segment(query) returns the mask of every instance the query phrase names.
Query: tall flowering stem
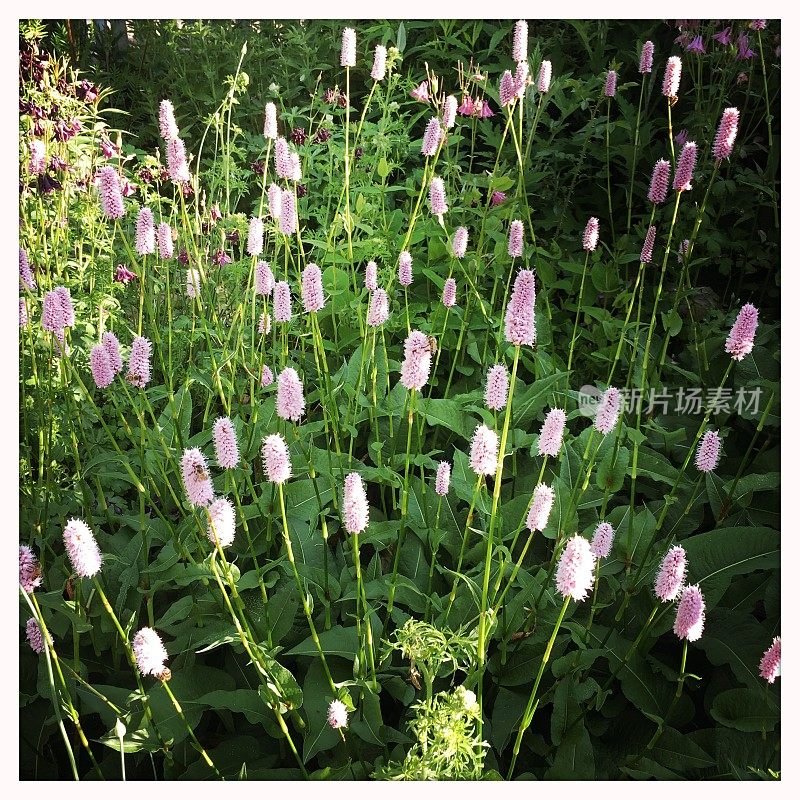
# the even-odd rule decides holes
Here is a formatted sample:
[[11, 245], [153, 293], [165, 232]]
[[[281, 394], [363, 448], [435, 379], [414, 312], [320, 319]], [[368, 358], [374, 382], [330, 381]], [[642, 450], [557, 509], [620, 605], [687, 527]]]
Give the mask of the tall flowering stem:
[[[766, 108], [766, 117], [768, 136], [768, 145], [770, 153], [770, 158], [772, 158], [775, 152], [773, 148], [772, 120], [768, 82], [762, 42], [761, 30], [759, 27], [756, 31], [758, 40], [761, 66], [764, 84], [764, 88]], [[776, 195], [773, 199], [774, 220], [776, 229], [780, 227], [780, 219], [778, 211]]]
[[588, 267], [588, 263], [590, 252], [588, 249], [586, 252], [584, 265], [582, 273], [578, 300], [578, 304], [568, 355], [566, 384], [566, 388], [569, 388], [570, 375], [575, 342], [577, 337], [577, 332], [582, 309], [582, 303], [585, 280]]
[[640, 126], [641, 114], [646, 74], [642, 72], [642, 78], [640, 86], [640, 93], [637, 112], [634, 140], [634, 144], [630, 168], [631, 177], [628, 195], [628, 208], [626, 232], [630, 234], [633, 200], [634, 179], [636, 171], [636, 164], [640, 134]]
[[513, 750], [511, 763], [506, 777], [509, 781], [513, 775], [522, 740], [524, 733], [530, 725], [538, 705], [536, 697], [541, 679], [552, 652], [556, 637], [567, 610], [571, 598], [569, 594], [564, 600], [562, 607], [544, 653], [527, 705], [520, 724]]
[[514, 348], [514, 356], [509, 387], [508, 399], [500, 443], [497, 469], [494, 478], [494, 488], [485, 559], [478, 630], [478, 672], [477, 693], [478, 701], [481, 705], [481, 717], [478, 721], [477, 726], [479, 739], [482, 729], [482, 713], [483, 679], [485, 668], [487, 637], [488, 597], [494, 532], [496, 523], [502, 480], [505, 452], [511, 418], [513, 398], [520, 353], [520, 344], [516, 344]]
[[607, 184], [607, 197], [609, 216], [609, 222], [611, 227], [612, 239], [612, 243], [615, 243], [615, 235], [614, 216], [612, 208], [611, 187], [610, 156], [610, 117], [611, 101], [612, 97], [609, 95], [607, 98], [607, 112], [605, 137], [606, 143], [606, 162]]

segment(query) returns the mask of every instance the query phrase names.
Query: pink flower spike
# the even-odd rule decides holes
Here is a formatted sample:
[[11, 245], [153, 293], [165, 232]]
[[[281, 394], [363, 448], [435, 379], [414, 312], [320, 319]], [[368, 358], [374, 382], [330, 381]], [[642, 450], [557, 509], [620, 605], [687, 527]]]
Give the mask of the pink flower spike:
[[515, 25], [513, 37], [512, 57], [515, 62], [527, 61], [528, 41], [528, 23], [524, 20], [518, 20]]
[[262, 446], [262, 456], [264, 472], [269, 482], [280, 484], [284, 483], [292, 476], [291, 463], [287, 446], [283, 437], [279, 434], [272, 434], [264, 438]]
[[367, 318], [367, 324], [371, 327], [378, 327], [387, 321], [389, 314], [389, 302], [387, 293], [381, 288], [376, 288], [371, 296]]
[[453, 256], [459, 259], [464, 258], [468, 244], [469, 233], [467, 228], [462, 226], [455, 231], [452, 244]]
[[485, 403], [488, 409], [498, 411], [505, 407], [507, 400], [509, 385], [509, 374], [504, 364], [499, 364], [494, 366], [488, 371], [485, 390]]
[[643, 245], [640, 257], [640, 263], [651, 263], [656, 232], [656, 226], [649, 226]]
[[63, 324], [64, 327], [72, 327], [75, 323], [75, 319], [74, 310], [69, 289], [63, 286], [58, 286], [53, 290], [57, 297], [61, 307]]
[[263, 132], [265, 139], [273, 140], [277, 139], [278, 134], [277, 121], [277, 109], [274, 102], [267, 102], [265, 106], [265, 115]]
[[499, 98], [501, 106], [507, 106], [511, 104], [516, 95], [516, 85], [513, 74], [509, 70], [505, 70], [501, 78], [499, 86]]
[[275, 142], [275, 154], [274, 154], [276, 173], [279, 178], [290, 178], [292, 167], [288, 143], [284, 137], [278, 137]]
[[236, 516], [234, 507], [226, 497], [219, 497], [212, 502], [208, 509], [209, 520], [207, 527], [207, 535], [212, 544], [218, 543], [221, 548], [230, 546], [235, 538]]
[[274, 383], [274, 378], [273, 374], [271, 370], [268, 365], [263, 365], [262, 370], [260, 384], [262, 388], [267, 388]]
[[718, 161], [729, 158], [732, 152], [738, 129], [739, 115], [738, 109], [734, 107], [724, 109], [715, 138], [713, 146], [713, 156]]
[[152, 675], [157, 678], [164, 674], [165, 662], [168, 658], [168, 654], [160, 637], [156, 631], [148, 627], [142, 627], [133, 638], [132, 646], [138, 670], [142, 676]]
[[348, 722], [348, 712], [346, 707], [342, 701], [335, 699], [330, 703], [327, 716], [328, 723], [332, 729], [339, 729], [347, 726]]
[[373, 64], [371, 72], [371, 76], [374, 81], [382, 81], [386, 74], [386, 68], [387, 50], [385, 46], [379, 44], [375, 47]]
[[324, 306], [324, 295], [322, 281], [322, 274], [320, 268], [315, 264], [309, 263], [303, 271], [302, 280], [302, 301], [304, 308], [307, 313], [315, 313], [320, 311]]
[[102, 557], [93, 533], [87, 524], [79, 519], [70, 519], [64, 529], [63, 534], [64, 544], [74, 572], [80, 578], [91, 578], [101, 570]]
[[610, 69], [607, 73], [604, 89], [604, 95], [610, 98], [614, 97], [616, 93], [617, 75], [616, 71]]
[[555, 498], [555, 494], [552, 488], [544, 484], [538, 484], [534, 491], [531, 505], [527, 517], [526, 524], [531, 533], [537, 530], [542, 531], [547, 527], [549, 517]]
[[535, 276], [532, 270], [520, 270], [515, 280], [511, 297], [506, 310], [505, 321], [505, 337], [511, 344], [533, 346], [536, 339], [535, 310], [536, 293], [535, 288]]
[[615, 427], [619, 418], [621, 408], [621, 398], [619, 390], [610, 386], [602, 396], [596, 414], [594, 426], [601, 433], [606, 435], [612, 431]]
[[432, 117], [427, 124], [423, 139], [421, 151], [422, 155], [429, 157], [434, 156], [441, 140], [442, 133], [440, 124], [437, 117]]
[[255, 276], [255, 291], [258, 296], [269, 296], [273, 291], [275, 284], [274, 276], [268, 263], [260, 260], [256, 265]]
[[402, 251], [400, 254], [398, 264], [398, 280], [401, 286], [409, 286], [413, 281], [412, 258], [408, 251]]
[[444, 184], [441, 178], [435, 176], [431, 181], [429, 191], [429, 198], [432, 215], [440, 216], [448, 212], [449, 208], [447, 204]]
[[51, 290], [46, 293], [43, 301], [42, 312], [42, 325], [43, 329], [53, 333], [57, 333], [62, 332], [65, 326], [64, 314], [60, 296], [56, 290]]
[[673, 631], [678, 638], [693, 642], [699, 639], [703, 634], [705, 605], [701, 590], [698, 585], [690, 585], [683, 589], [677, 611]]
[[356, 34], [354, 29], [348, 27], [343, 29], [342, 36], [341, 54], [340, 65], [343, 67], [354, 67], [356, 64]]
[[589, 252], [593, 252], [596, 248], [599, 238], [599, 220], [592, 216], [588, 221], [583, 236], [583, 249]]
[[571, 598], [577, 602], [586, 599], [593, 585], [596, 559], [588, 541], [576, 533], [573, 537], [569, 539], [561, 555], [556, 574], [556, 587], [564, 599]]
[[26, 637], [30, 647], [35, 653], [40, 654], [44, 651], [44, 642], [41, 630], [37, 620], [33, 617], [28, 619], [26, 626]]
[[615, 532], [612, 526], [606, 522], [600, 522], [595, 530], [591, 543], [591, 549], [596, 558], [607, 558], [611, 551]]
[[672, 601], [679, 595], [682, 589], [687, 567], [686, 551], [679, 544], [670, 548], [661, 562], [655, 582], [654, 589], [657, 598], [662, 602]]
[[365, 277], [365, 286], [369, 292], [373, 292], [378, 288], [377, 277], [377, 265], [375, 261], [369, 261], [366, 266]]
[[103, 166], [98, 171], [100, 196], [103, 213], [110, 219], [119, 219], [123, 217], [125, 213], [121, 186], [119, 176], [115, 169], [110, 166]]
[[653, 42], [648, 40], [643, 44], [640, 57], [639, 68], [640, 75], [652, 72], [652, 67], [654, 50], [654, 46]]
[[513, 220], [510, 226], [508, 244], [508, 254], [513, 258], [518, 258], [522, 256], [523, 252], [523, 242], [524, 230], [522, 221], [518, 220]]
[[280, 219], [282, 202], [282, 192], [280, 186], [273, 182], [270, 185], [268, 189], [268, 203], [270, 216], [274, 219]]
[[538, 453], [540, 456], [545, 455], [553, 457], [557, 457], [563, 442], [563, 438], [566, 421], [566, 415], [564, 411], [560, 409], [551, 409], [548, 413], [545, 419], [540, 432], [538, 444]]
[[116, 336], [113, 332], [108, 331], [102, 334], [101, 342], [107, 353], [109, 358], [109, 364], [115, 375], [122, 371], [122, 361], [119, 342]]
[[713, 472], [716, 468], [719, 461], [721, 445], [721, 439], [718, 432], [710, 430], [703, 435], [698, 446], [695, 458], [695, 464], [698, 470], [702, 472]]
[[494, 475], [497, 469], [498, 453], [498, 438], [496, 433], [485, 425], [481, 424], [477, 426], [472, 439], [470, 455], [470, 468], [478, 475]]
[[292, 317], [291, 308], [291, 295], [290, 288], [287, 282], [283, 281], [277, 281], [274, 287], [274, 313], [276, 322], [290, 322]]
[[693, 176], [693, 171], [695, 167], [697, 156], [697, 147], [695, 142], [687, 142], [682, 149], [676, 169], [673, 187], [675, 191], [687, 191], [692, 189], [691, 183]]
[[658, 205], [665, 201], [669, 186], [670, 164], [668, 161], [661, 159], [655, 164], [651, 179], [648, 195], [649, 202]]
[[174, 252], [172, 234], [172, 229], [168, 223], [163, 222], [158, 225], [156, 235], [159, 255], [162, 260], [172, 260]]
[[407, 336], [404, 346], [404, 360], [402, 365], [400, 382], [409, 391], [422, 389], [429, 379], [431, 364], [431, 350], [429, 341], [427, 336], [421, 332], [414, 330]]
[[442, 303], [446, 308], [450, 308], [456, 305], [456, 290], [457, 288], [455, 279], [451, 278], [447, 278], [443, 288]]
[[19, 275], [21, 281], [25, 287], [32, 291], [36, 289], [36, 283], [30, 267], [26, 251], [20, 247], [19, 250]]
[[264, 227], [261, 219], [257, 217], [252, 217], [249, 222], [247, 245], [247, 251], [248, 255], [255, 256], [260, 255], [263, 250]]
[[280, 230], [282, 234], [289, 236], [294, 234], [297, 230], [297, 222], [294, 191], [288, 190], [283, 190], [281, 200]]
[[19, 583], [25, 592], [30, 593], [34, 591], [36, 587], [40, 586], [42, 582], [41, 568], [38, 560], [31, 548], [25, 545], [19, 545]]
[[443, 126], [448, 130], [454, 127], [458, 106], [458, 102], [455, 96], [451, 95], [448, 95], [445, 101], [443, 111]]
[[181, 462], [182, 477], [188, 500], [195, 507], [207, 507], [213, 498], [214, 493], [207, 462], [201, 451], [197, 448], [184, 450]]
[[662, 86], [662, 94], [669, 98], [677, 97], [680, 83], [682, 64], [679, 56], [673, 56], [668, 59]]
[[111, 366], [109, 356], [107, 351], [101, 343], [92, 348], [90, 356], [90, 360], [92, 373], [96, 386], [100, 389], [105, 389], [114, 381], [115, 374]]
[[136, 226], [135, 249], [139, 255], [151, 254], [155, 252], [155, 231], [153, 215], [149, 208], [144, 207], [139, 210]]
[[20, 297], [19, 300], [19, 327], [22, 328], [28, 326], [28, 317], [27, 308], [26, 304], [25, 299]]
[[200, 274], [198, 270], [189, 268], [186, 272], [186, 296], [190, 299], [197, 299], [200, 295]]
[[451, 472], [451, 466], [449, 462], [444, 461], [439, 463], [436, 474], [435, 489], [436, 494], [442, 497], [446, 496], [449, 491]]
[[527, 61], [521, 61], [517, 66], [514, 77], [515, 96], [520, 100], [524, 99], [525, 94], [529, 80], [529, 67]]
[[355, 534], [363, 532], [369, 524], [369, 508], [363, 483], [359, 473], [353, 472], [346, 476], [344, 483], [344, 492], [342, 510], [345, 529], [351, 534]]
[[305, 403], [302, 383], [295, 369], [291, 367], [285, 367], [276, 380], [278, 385], [276, 407], [277, 414], [283, 419], [298, 423], [305, 410]]
[[175, 121], [173, 104], [169, 100], [165, 99], [161, 101], [159, 108], [159, 126], [161, 137], [167, 142], [172, 139], [177, 138], [179, 134], [179, 130]]
[[126, 379], [130, 384], [138, 388], [144, 388], [150, 380], [151, 376], [151, 371], [150, 360], [152, 349], [152, 345], [150, 341], [144, 337], [136, 337], [132, 343], [128, 366], [128, 372]]
[[758, 310], [751, 304], [745, 304], [740, 311], [725, 344], [725, 351], [730, 354], [733, 360], [741, 361], [747, 355], [753, 351], [754, 339], [758, 323]]
[[46, 155], [44, 142], [40, 140], [31, 140], [29, 144], [30, 158], [28, 170], [30, 175], [40, 175], [45, 171], [46, 165]]
[[550, 61], [544, 60], [541, 64], [537, 84], [537, 89], [541, 94], [545, 94], [549, 92], [552, 75], [552, 65]]
[[776, 677], [780, 676], [781, 672], [781, 637], [779, 636], [774, 638], [771, 646], [765, 651], [759, 665], [759, 674], [763, 678], [770, 684], [774, 683]]
[[294, 152], [290, 154], [290, 168], [289, 179], [298, 182], [302, 180], [302, 173], [299, 155]]
[[168, 141], [167, 148], [167, 166], [170, 179], [175, 183], [183, 183], [188, 182], [191, 178], [185, 152], [185, 146], [183, 140], [177, 137]]
[[233, 423], [228, 417], [219, 417], [213, 425], [213, 437], [216, 459], [220, 468], [227, 469], [233, 469], [239, 464], [240, 456], [236, 433]]

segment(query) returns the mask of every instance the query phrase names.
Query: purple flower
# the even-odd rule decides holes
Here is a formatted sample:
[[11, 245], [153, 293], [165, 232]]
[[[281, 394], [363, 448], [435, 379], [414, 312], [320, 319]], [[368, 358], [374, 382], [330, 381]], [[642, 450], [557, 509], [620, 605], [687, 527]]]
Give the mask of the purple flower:
[[749, 38], [745, 33], [741, 33], [737, 39], [738, 52], [736, 58], [738, 60], [745, 60], [753, 58], [755, 54], [749, 47]]
[[302, 127], [297, 127], [292, 130], [291, 134], [291, 138], [293, 142], [297, 145], [302, 145], [305, 143], [307, 136], [305, 129]]
[[212, 258], [212, 262], [217, 266], [221, 267], [232, 262], [232, 260], [226, 253], [223, 249], [218, 249]]
[[696, 35], [692, 40], [685, 48], [687, 52], [693, 52], [698, 53], [705, 54], [706, 51], [703, 43], [702, 36]]
[[496, 206], [502, 204], [506, 199], [506, 193], [499, 191], [494, 191], [491, 196], [491, 205]]
[[726, 46], [732, 44], [732, 28], [729, 26], [719, 32], [713, 35], [712, 39]]
[[674, 136], [675, 144], [679, 146], [679, 147], [683, 147], [688, 139], [688, 129], [683, 129]]
[[119, 282], [125, 284], [135, 279], [137, 275], [125, 266], [121, 264], [117, 266], [114, 279], [115, 282]]

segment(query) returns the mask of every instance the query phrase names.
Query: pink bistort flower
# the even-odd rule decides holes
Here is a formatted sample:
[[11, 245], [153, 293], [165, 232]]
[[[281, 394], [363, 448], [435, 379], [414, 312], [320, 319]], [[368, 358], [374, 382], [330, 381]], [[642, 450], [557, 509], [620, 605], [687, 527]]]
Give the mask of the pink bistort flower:
[[615, 427], [619, 418], [621, 407], [621, 396], [619, 390], [613, 387], [609, 387], [603, 394], [597, 409], [594, 426], [601, 433], [606, 435], [612, 431]]
[[751, 304], [746, 304], [741, 309], [725, 343], [725, 351], [730, 354], [733, 360], [740, 361], [753, 350], [754, 338], [758, 323], [758, 309]]
[[125, 213], [121, 186], [118, 174], [114, 168], [110, 166], [104, 166], [99, 169], [98, 173], [100, 196], [103, 213], [110, 219], [119, 219], [123, 217]]
[[697, 158], [697, 146], [695, 142], [687, 142], [684, 146], [681, 152], [676, 169], [673, 184], [674, 190], [679, 192], [691, 190], [692, 186], [693, 172]]
[[508, 244], [508, 254], [513, 258], [521, 257], [523, 253], [523, 242], [524, 230], [522, 221], [518, 220], [513, 220], [510, 226]]
[[730, 157], [737, 134], [739, 118], [739, 110], [734, 107], [724, 109], [715, 138], [713, 146], [713, 155], [716, 160], [722, 160]]
[[107, 331], [102, 334], [101, 343], [108, 353], [109, 363], [115, 375], [121, 373], [123, 364], [120, 351], [120, 344], [115, 334], [111, 331]]
[[451, 466], [449, 462], [444, 461], [439, 463], [436, 474], [435, 489], [436, 494], [442, 497], [446, 496], [449, 491], [451, 472]]
[[276, 173], [278, 177], [286, 179], [290, 178], [292, 170], [292, 166], [288, 142], [284, 137], [278, 137], [275, 141], [275, 151], [274, 156]]
[[194, 507], [207, 507], [213, 498], [213, 486], [211, 481], [207, 462], [199, 448], [191, 448], [184, 451], [181, 462], [182, 477], [188, 500]]
[[305, 402], [302, 383], [295, 369], [291, 367], [285, 367], [278, 376], [277, 383], [278, 387], [277, 391], [276, 412], [283, 419], [298, 423], [305, 410]]
[[781, 637], [779, 636], [774, 638], [771, 646], [767, 649], [763, 655], [759, 665], [759, 674], [763, 678], [770, 684], [774, 683], [776, 677], [780, 676], [781, 668]]
[[462, 226], [457, 228], [454, 235], [452, 245], [452, 250], [454, 257], [460, 259], [464, 257], [467, 249], [469, 234], [467, 228]]
[[160, 637], [156, 631], [148, 627], [142, 627], [133, 638], [132, 647], [138, 670], [142, 676], [152, 675], [158, 679], [165, 672], [165, 662], [168, 658], [168, 654]]
[[235, 538], [236, 516], [234, 506], [226, 497], [217, 497], [208, 508], [208, 516], [207, 535], [209, 540], [214, 544], [218, 541], [221, 548], [230, 546]]
[[543, 60], [540, 67], [537, 84], [537, 89], [542, 95], [549, 92], [552, 75], [552, 63], [548, 60]]
[[281, 199], [280, 232], [285, 235], [293, 235], [297, 230], [297, 218], [295, 204], [295, 196], [293, 191], [286, 189], [282, 191]]
[[265, 364], [262, 368], [260, 383], [262, 388], [267, 388], [274, 383], [274, 378], [273, 373], [269, 366]]
[[354, 471], [346, 476], [344, 483], [344, 493], [342, 507], [343, 519], [345, 528], [351, 535], [363, 532], [369, 524], [369, 508], [363, 483], [360, 475]]
[[26, 637], [30, 647], [35, 653], [40, 654], [44, 651], [44, 642], [41, 630], [38, 621], [33, 617], [28, 619], [26, 626]]
[[126, 379], [130, 384], [138, 388], [144, 388], [150, 380], [151, 376], [151, 371], [150, 360], [152, 349], [152, 345], [150, 341], [144, 337], [138, 336], [133, 340], [129, 357], [128, 368], [128, 372]]
[[190, 181], [191, 177], [186, 156], [185, 147], [183, 140], [177, 137], [170, 140], [167, 145], [167, 166], [170, 179], [175, 183], [184, 183]]
[[236, 431], [232, 422], [229, 417], [220, 417], [215, 422], [213, 426], [213, 437], [216, 459], [219, 466], [224, 469], [233, 469], [239, 464], [240, 456], [237, 438]]
[[497, 469], [498, 455], [498, 438], [496, 432], [482, 424], [477, 426], [472, 439], [470, 455], [470, 468], [478, 475], [494, 475]]
[[614, 535], [614, 529], [608, 522], [600, 522], [596, 528], [591, 543], [591, 550], [598, 559], [608, 557], [611, 551]]
[[616, 71], [610, 69], [607, 73], [604, 88], [604, 95], [610, 98], [615, 97], [616, 93], [617, 75]]
[[280, 186], [273, 182], [270, 185], [268, 189], [268, 204], [270, 216], [274, 219], [280, 219], [282, 202], [282, 192]]
[[108, 352], [102, 344], [98, 344], [93, 347], [90, 354], [90, 362], [92, 374], [96, 385], [99, 389], [107, 388], [114, 380], [115, 374], [111, 366]]
[[682, 64], [679, 56], [673, 56], [668, 59], [662, 86], [662, 94], [669, 98], [677, 97], [680, 83]]
[[369, 292], [373, 292], [378, 288], [377, 275], [377, 265], [375, 261], [369, 261], [366, 266], [365, 275], [365, 286]]
[[513, 37], [512, 57], [515, 62], [527, 61], [528, 41], [528, 26], [526, 20], [518, 20], [515, 25]]
[[544, 484], [539, 484], [535, 489], [526, 520], [526, 524], [529, 530], [533, 532], [537, 530], [542, 531], [547, 527], [548, 521], [555, 499], [555, 494], [552, 488]]
[[583, 249], [589, 252], [593, 252], [596, 248], [599, 238], [599, 220], [594, 217], [590, 217], [585, 228], [583, 236]]
[[137, 254], [142, 255], [151, 254], [155, 252], [155, 229], [153, 215], [149, 208], [142, 207], [139, 212], [137, 219], [136, 228], [135, 247]]
[[356, 33], [354, 29], [347, 27], [343, 29], [342, 35], [341, 54], [340, 65], [343, 67], [354, 67], [356, 64]]
[[291, 308], [291, 295], [290, 288], [287, 282], [283, 281], [277, 281], [274, 287], [274, 314], [276, 322], [290, 322], [292, 317]]
[[273, 483], [280, 484], [284, 483], [292, 476], [291, 463], [287, 446], [283, 437], [279, 434], [272, 434], [265, 437], [262, 444], [262, 456], [264, 472], [268, 480]]
[[517, 64], [514, 76], [514, 86], [515, 96], [519, 99], [524, 99], [525, 94], [529, 80], [529, 67], [527, 61], [522, 61]]
[[656, 226], [652, 225], [648, 229], [643, 245], [640, 257], [640, 263], [651, 263], [652, 258], [656, 232]]
[[505, 407], [507, 401], [509, 386], [509, 374], [504, 364], [498, 364], [489, 369], [487, 375], [485, 393], [485, 401], [487, 408], [494, 411], [498, 411]]
[[159, 126], [161, 137], [167, 142], [178, 137], [179, 131], [175, 120], [173, 104], [169, 100], [165, 99], [161, 101], [159, 108]]
[[702, 593], [698, 585], [689, 585], [682, 590], [677, 611], [673, 631], [678, 638], [694, 642], [703, 635], [705, 605]]
[[274, 289], [275, 283], [274, 276], [268, 262], [260, 261], [256, 263], [255, 276], [255, 291], [257, 295], [266, 297], [270, 295]]
[[402, 365], [400, 382], [409, 391], [422, 389], [429, 379], [431, 364], [431, 351], [428, 337], [422, 332], [415, 330], [407, 336], [404, 346], [404, 360]]
[[437, 117], [431, 117], [424, 132], [421, 152], [423, 156], [430, 157], [434, 156], [440, 142], [442, 133], [440, 123]]
[[452, 95], [448, 95], [445, 100], [442, 117], [443, 125], [448, 130], [454, 127], [455, 123], [458, 106], [458, 102], [455, 96]]
[[389, 302], [387, 292], [382, 288], [376, 288], [371, 295], [367, 318], [367, 324], [371, 327], [378, 327], [387, 321], [389, 314]]
[[596, 559], [587, 540], [577, 533], [569, 539], [561, 555], [556, 574], [556, 587], [564, 599], [571, 598], [577, 602], [585, 599], [589, 593], [594, 583], [594, 571]]
[[30, 593], [34, 591], [36, 587], [40, 586], [42, 582], [41, 568], [38, 559], [32, 549], [25, 545], [19, 545], [19, 583], [25, 592]]
[[36, 289], [36, 284], [28, 259], [27, 253], [23, 248], [19, 247], [19, 276], [22, 283], [25, 287], [32, 291]]
[[332, 729], [337, 729], [347, 727], [348, 721], [348, 712], [346, 706], [342, 701], [335, 699], [329, 705], [327, 717], [328, 723]]
[[265, 139], [273, 140], [277, 139], [278, 134], [277, 121], [277, 109], [274, 102], [267, 102], [265, 106], [265, 110], [264, 127], [263, 132]]
[[302, 301], [304, 308], [307, 313], [315, 313], [321, 310], [324, 306], [324, 295], [322, 281], [322, 274], [320, 268], [315, 264], [309, 263], [303, 271], [301, 293]]
[[413, 280], [412, 257], [408, 251], [401, 251], [398, 262], [398, 282], [403, 286], [410, 286]]
[[247, 246], [247, 254], [253, 256], [260, 255], [263, 250], [264, 227], [263, 222], [259, 217], [254, 217], [249, 220]]
[[654, 46], [653, 42], [648, 40], [643, 44], [640, 57], [639, 68], [640, 75], [652, 72], [652, 67], [654, 50]]
[[434, 177], [431, 181], [429, 189], [429, 198], [431, 213], [436, 216], [440, 216], [448, 212], [449, 209], [447, 203], [444, 184], [442, 179], [438, 177]]
[[386, 74], [386, 70], [387, 50], [385, 46], [379, 44], [375, 47], [373, 64], [371, 72], [371, 76], [374, 81], [382, 81]]
[[512, 294], [507, 307], [505, 317], [505, 337], [511, 344], [533, 346], [536, 338], [535, 311], [536, 292], [535, 287], [535, 276], [532, 270], [520, 270], [515, 280]]
[[172, 234], [172, 229], [168, 223], [162, 222], [157, 226], [156, 236], [159, 255], [162, 260], [172, 260], [174, 252]]
[[456, 305], [456, 292], [457, 288], [455, 279], [451, 277], [446, 280], [443, 288], [442, 301], [443, 305], [447, 308], [450, 308]]
[[538, 453], [540, 456], [545, 455], [553, 457], [557, 457], [563, 442], [563, 438], [566, 421], [566, 413], [561, 409], [551, 409], [548, 413], [545, 419], [540, 432], [538, 444]]
[[654, 586], [656, 597], [663, 602], [673, 601], [682, 590], [687, 567], [686, 553], [683, 547], [677, 545], [670, 548], [661, 562]]
[[717, 431], [709, 430], [703, 436], [697, 448], [695, 459], [695, 465], [699, 471], [708, 473], [715, 470], [719, 461], [721, 445], [721, 438]]
[[63, 534], [64, 544], [74, 572], [80, 578], [91, 578], [101, 570], [102, 556], [92, 531], [84, 521], [79, 519], [70, 519], [64, 529]]
[[501, 106], [507, 106], [511, 104], [516, 95], [516, 86], [514, 77], [510, 70], [505, 70], [501, 78], [499, 86], [499, 98]]
[[666, 198], [669, 186], [669, 178], [671, 167], [668, 161], [661, 159], [655, 163], [652, 175], [648, 195], [648, 201], [656, 205], [663, 203]]
[[26, 302], [24, 298], [20, 297], [19, 300], [19, 327], [22, 328], [27, 326], [29, 321]]

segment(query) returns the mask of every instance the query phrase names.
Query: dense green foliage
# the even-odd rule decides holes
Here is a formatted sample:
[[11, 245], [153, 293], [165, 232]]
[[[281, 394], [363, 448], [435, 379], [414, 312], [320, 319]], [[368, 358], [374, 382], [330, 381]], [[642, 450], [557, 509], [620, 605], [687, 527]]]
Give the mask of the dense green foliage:
[[[119, 719], [123, 720], [126, 778], [379, 779], [754, 779], [779, 777], [780, 683], [760, 678], [758, 661], [780, 631], [779, 23], [722, 22], [556, 21], [530, 23], [528, 53], [533, 83], [510, 113], [499, 104], [499, 76], [510, 68], [513, 21], [357, 22], [357, 67], [339, 67], [342, 21], [136, 21], [126, 23], [131, 40], [77, 21], [20, 25], [20, 242], [34, 271], [36, 289], [19, 289], [30, 321], [20, 328], [20, 539], [41, 561], [42, 586], [19, 600], [21, 630], [35, 611], [49, 629], [54, 647], [37, 656], [22, 638], [20, 656], [20, 774], [22, 778], [121, 777]], [[681, 665], [682, 643], [672, 632], [677, 603], [657, 603], [652, 586], [660, 560], [676, 542], [688, 553], [688, 583], [700, 585], [705, 601], [705, 628]], [[692, 187], [655, 206], [646, 200], [655, 161], [675, 159], [661, 82], [668, 56], [683, 56], [682, 90], [670, 110], [671, 127], [699, 145]], [[563, 604], [552, 576], [563, 545], [576, 532], [589, 539], [601, 520], [613, 525], [616, 540], [586, 601]], [[285, 237], [267, 213], [266, 187], [275, 180], [274, 145], [263, 137], [265, 102], [278, 105], [279, 129], [301, 158], [297, 235]], [[179, 463], [186, 447], [203, 450], [216, 491], [236, 504], [236, 540], [224, 553], [208, 540], [206, 514], [187, 501]], [[116, 332], [126, 357], [137, 334], [153, 342], [152, 380], [140, 390], [119, 375], [107, 390], [95, 387], [89, 353], [108, 329]], [[424, 79], [435, 96], [483, 97], [495, 115], [484, 120], [460, 114], [434, 159], [419, 155], [425, 125], [441, 109], [409, 95]], [[264, 258], [293, 291], [292, 322], [276, 323], [272, 300], [253, 296], [255, 259], [246, 253], [250, 217], [266, 218]], [[514, 277], [523, 268], [536, 271], [536, 344], [516, 348], [504, 338], [504, 312]], [[581, 407], [583, 386], [641, 391], [643, 399], [603, 438]], [[127, 638], [150, 625], [166, 642], [171, 680], [137, 676], [114, 620]], [[99, 580], [75, 577], [61, 534], [72, 517], [89, 524], [104, 556]], [[162, 99], [171, 99], [193, 177], [185, 191], [168, 179], [158, 116]], [[262, 365], [298, 370], [307, 407], [299, 425], [276, 414], [276, 386], [261, 387]], [[398, 382], [409, 329], [437, 339], [429, 383], [413, 394]], [[176, 232], [175, 260], [135, 253], [136, 214], [144, 206]], [[478, 481], [470, 466], [470, 440], [480, 422], [499, 433], [502, 479]], [[75, 312], [64, 355], [42, 323], [43, 297], [56, 286], [69, 287]], [[368, 490], [370, 525], [355, 538], [342, 525], [342, 478], [355, 470]], [[108, 221], [93, 184], [97, 168], [110, 164], [131, 184], [124, 219]], [[262, 439], [278, 432], [288, 441], [294, 475], [280, 490], [267, 480], [261, 461]], [[731, 325], [745, 302], [759, 309], [753, 352], [736, 362], [724, 350]], [[377, 330], [366, 325], [365, 264], [372, 259], [390, 298], [390, 319]], [[238, 468], [218, 468], [211, 429], [219, 415], [232, 418], [242, 454]], [[516, 375], [508, 408], [492, 413], [483, 402], [486, 372], [499, 362]], [[538, 455], [539, 430], [550, 408], [565, 409], [568, 427], [558, 458]], [[326, 305], [317, 315], [302, 312], [299, 275], [311, 261], [322, 269]], [[556, 497], [547, 527], [529, 538], [524, 522], [537, 483], [551, 485]], [[710, 151], [723, 108], [741, 111], [732, 157], [716, 165]], [[723, 436], [719, 467], [704, 474], [693, 465], [696, 443], [707, 428]], [[427, 187], [434, 173], [444, 180], [450, 210], [440, 219], [430, 213]], [[390, 47], [388, 77], [370, 80], [374, 45]], [[442, 502], [433, 490], [437, 464], [452, 462], [451, 490]], [[524, 257], [507, 255], [510, 221], [525, 223]], [[414, 281], [404, 292], [395, 275], [401, 250], [413, 255]], [[30, 140], [46, 142], [45, 177], [30, 174]], [[584, 254], [581, 237], [588, 217], [600, 218], [600, 245]], [[351, 711], [347, 728], [334, 730], [326, 716], [335, 697]], [[656, 44], [653, 72], [639, 74], [639, 51], [648, 38]], [[652, 263], [639, 263], [650, 222], [658, 227]], [[541, 59], [553, 62], [550, 92], [535, 90]], [[186, 297], [186, 268], [202, 271], [200, 298]], [[452, 257], [455, 227], [470, 230], [466, 257]], [[456, 306], [442, 306], [442, 286], [451, 275], [458, 283]], [[535, 682], [537, 694], [525, 736], [516, 737]], [[602, 95], [608, 68], [619, 75], [614, 98]], [[262, 310], [274, 316], [268, 336], [257, 331]], [[731, 45], [711, 38], [730, 24]], [[684, 51], [699, 34], [706, 53]], [[118, 264], [135, 274], [118, 281]]]

